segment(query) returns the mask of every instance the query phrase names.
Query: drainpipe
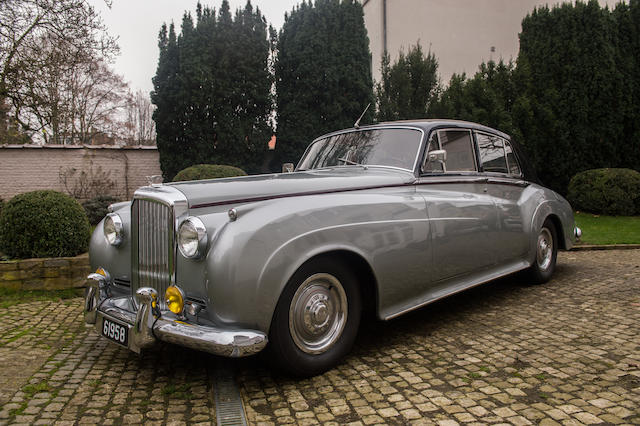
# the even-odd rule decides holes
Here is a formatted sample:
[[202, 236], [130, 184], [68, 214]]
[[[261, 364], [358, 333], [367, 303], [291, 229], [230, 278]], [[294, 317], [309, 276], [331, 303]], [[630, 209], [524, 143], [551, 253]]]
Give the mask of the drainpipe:
[[383, 52], [386, 54], [388, 50], [387, 47], [387, 0], [383, 0], [382, 2], [383, 14]]

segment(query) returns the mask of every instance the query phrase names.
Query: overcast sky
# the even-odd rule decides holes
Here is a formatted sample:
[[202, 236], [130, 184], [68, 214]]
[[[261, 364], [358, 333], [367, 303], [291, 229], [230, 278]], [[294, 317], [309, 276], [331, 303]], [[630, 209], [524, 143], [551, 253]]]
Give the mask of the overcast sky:
[[[124, 76], [125, 80], [129, 82], [133, 91], [140, 89], [149, 93], [152, 89], [151, 79], [155, 74], [158, 58], [157, 35], [163, 22], [169, 23], [172, 21], [176, 24], [178, 32], [184, 10], [191, 11], [194, 16], [198, 0], [113, 0], [112, 9], [107, 8], [103, 0], [88, 0], [100, 13], [112, 36], [117, 36], [121, 52], [114, 65], [117, 72]], [[253, 6], [259, 8], [269, 23], [278, 29], [283, 25], [285, 12], [290, 12], [294, 6], [302, 0], [252, 0]], [[202, 6], [208, 6], [218, 9], [223, 0], [201, 0]], [[246, 0], [229, 0], [232, 12], [246, 4]]]

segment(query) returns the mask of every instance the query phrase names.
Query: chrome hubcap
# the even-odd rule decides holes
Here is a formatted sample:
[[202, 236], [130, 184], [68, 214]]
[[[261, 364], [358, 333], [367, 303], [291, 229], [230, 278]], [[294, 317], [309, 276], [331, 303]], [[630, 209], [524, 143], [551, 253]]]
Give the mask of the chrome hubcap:
[[553, 255], [553, 240], [550, 231], [546, 228], [542, 228], [542, 229], [538, 237], [537, 252], [537, 261], [538, 267], [542, 270], [547, 270], [551, 264]]
[[348, 309], [346, 294], [339, 280], [331, 274], [319, 273], [311, 276], [304, 281], [297, 290], [292, 299], [289, 312], [289, 327], [292, 338], [299, 349], [307, 353], [316, 354], [325, 352], [337, 342], [343, 331], [346, 322]]

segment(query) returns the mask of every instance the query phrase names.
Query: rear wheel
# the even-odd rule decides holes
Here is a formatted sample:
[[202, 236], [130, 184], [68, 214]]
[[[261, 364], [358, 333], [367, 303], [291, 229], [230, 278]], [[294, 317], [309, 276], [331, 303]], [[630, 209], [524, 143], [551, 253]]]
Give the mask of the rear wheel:
[[536, 246], [536, 257], [534, 262], [529, 269], [529, 276], [535, 284], [541, 284], [549, 281], [555, 269], [557, 254], [557, 233], [553, 223], [548, 217], [544, 223], [538, 234]]
[[283, 370], [297, 376], [310, 376], [322, 373], [336, 365], [350, 350], [356, 337], [361, 315], [361, 300], [356, 278], [352, 271], [341, 262], [333, 258], [326, 257], [311, 260], [302, 266], [289, 281], [278, 302], [271, 326], [269, 348], [273, 361]]

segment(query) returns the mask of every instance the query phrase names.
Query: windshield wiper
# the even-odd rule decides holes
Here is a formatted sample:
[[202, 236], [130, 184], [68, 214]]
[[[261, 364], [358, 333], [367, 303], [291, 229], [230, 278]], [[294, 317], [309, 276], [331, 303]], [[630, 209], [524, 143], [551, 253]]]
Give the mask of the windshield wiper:
[[354, 165], [366, 167], [364, 165], [350, 160], [345, 158], [338, 158], [338, 161], [343, 161], [345, 164]]

